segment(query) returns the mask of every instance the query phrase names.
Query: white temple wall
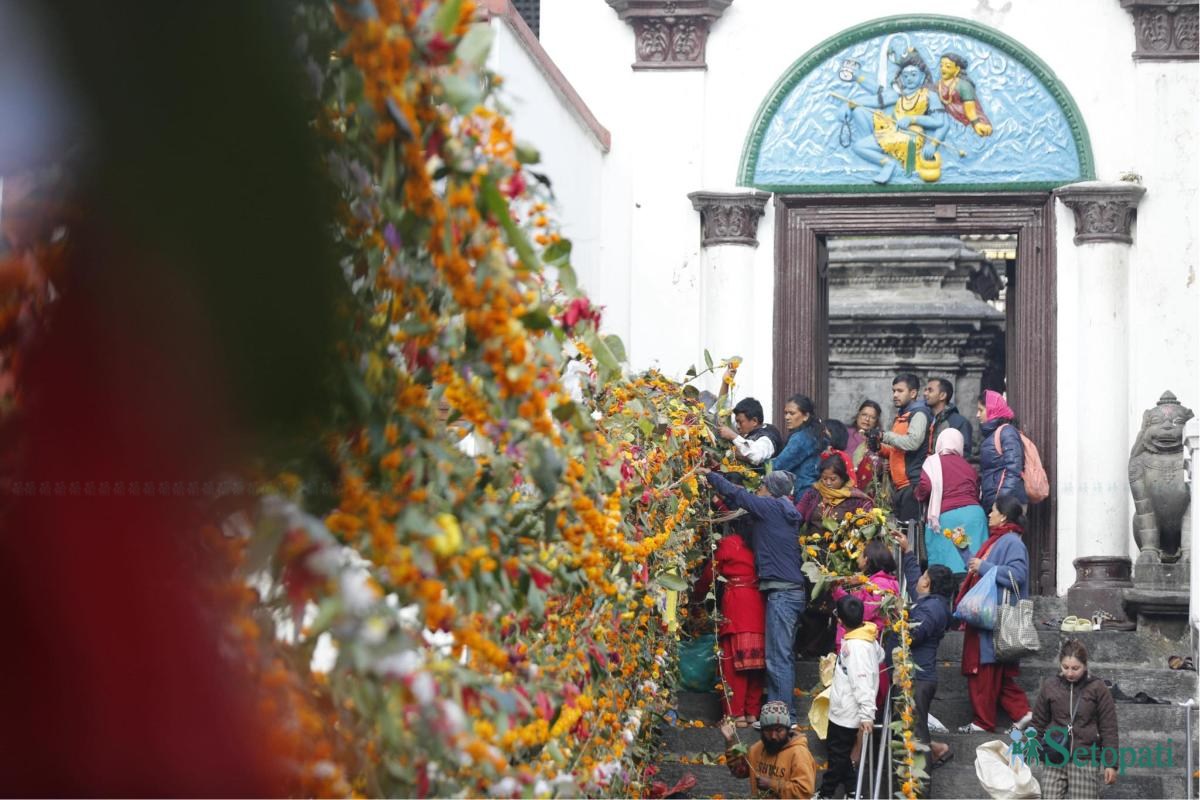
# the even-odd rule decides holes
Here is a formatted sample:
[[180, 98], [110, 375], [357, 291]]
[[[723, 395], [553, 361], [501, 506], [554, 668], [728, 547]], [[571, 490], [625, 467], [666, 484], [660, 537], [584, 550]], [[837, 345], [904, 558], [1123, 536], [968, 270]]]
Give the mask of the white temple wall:
[[[698, 216], [685, 197], [691, 191], [738, 191], [737, 171], [746, 137], [760, 104], [790, 65], [819, 43], [861, 23], [898, 14], [939, 14], [967, 19], [999, 30], [1044, 61], [1075, 100], [1088, 131], [1098, 180], [1112, 181], [1137, 173], [1148, 190], [1138, 209], [1127, 279], [1127, 375], [1081, 375], [1076, 340], [1083, 320], [1112, 313], [1111, 309], [1079, 307], [1078, 288], [1084, 280], [1072, 211], [1057, 203], [1058, 485], [1076, 492], [1080, 443], [1103, 421], [1087, 413], [1089, 392], [1125, 392], [1129, 442], [1109, 457], [1123, 464], [1143, 412], [1168, 388], [1200, 411], [1200, 288], [1197, 284], [1197, 237], [1200, 214], [1200, 72], [1195, 62], [1135, 62], [1133, 18], [1116, 0], [1079, 0], [1075, 2], [942, 0], [818, 4], [779, 0], [735, 0], [711, 29], [707, 46], [707, 70], [686, 72], [635, 71], [633, 30], [602, 0], [542, 0], [542, 44], [612, 135], [612, 151], [601, 160], [598, 264], [580, 268], [587, 289], [611, 306], [607, 324], [625, 338], [634, 369], [657, 365], [678, 377], [707, 348], [716, 357], [738, 352], [748, 360], [739, 377], [738, 394], [758, 396], [771, 419], [773, 337], [774, 203], [768, 203], [743, 290], [753, 296], [750, 334], [734, 345], [714, 339], [704, 322]], [[1058, 588], [1063, 592], [1073, 581], [1080, 496], [1062, 496], [1058, 503]], [[563, 197], [567, 203], [567, 182], [593, 180], [590, 168], [564, 168]], [[1126, 498], [1113, 507], [1128, 507], [1127, 486], [1104, 486]], [[558, 136], [556, 126], [538, 124], [537, 131]], [[574, 209], [564, 206], [565, 220], [574, 223]], [[548, 154], [547, 144], [522, 131]], [[621, 296], [630, 316], [620, 318]]]

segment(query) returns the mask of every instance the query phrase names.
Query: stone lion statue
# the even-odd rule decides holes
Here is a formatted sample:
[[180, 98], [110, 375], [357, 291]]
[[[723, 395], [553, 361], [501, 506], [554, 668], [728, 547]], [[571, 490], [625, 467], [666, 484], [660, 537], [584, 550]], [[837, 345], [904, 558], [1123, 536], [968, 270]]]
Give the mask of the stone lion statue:
[[1134, 538], [1141, 552], [1139, 564], [1189, 559], [1190, 541], [1187, 535], [1190, 493], [1185, 481], [1185, 468], [1182, 454], [1185, 423], [1194, 416], [1192, 410], [1181, 405], [1174, 394], [1167, 390], [1156, 405], [1144, 412], [1142, 425], [1133, 445], [1129, 461], [1129, 479], [1135, 510], [1132, 522]]

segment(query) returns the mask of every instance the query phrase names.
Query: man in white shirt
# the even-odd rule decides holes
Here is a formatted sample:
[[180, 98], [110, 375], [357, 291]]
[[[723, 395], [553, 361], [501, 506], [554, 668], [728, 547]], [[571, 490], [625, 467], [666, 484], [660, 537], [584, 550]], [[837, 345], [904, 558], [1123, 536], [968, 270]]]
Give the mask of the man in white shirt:
[[754, 466], [758, 467], [777, 455], [782, 448], [783, 438], [779, 431], [772, 425], [763, 423], [763, 411], [761, 403], [753, 398], [745, 398], [734, 405], [734, 420], [737, 430], [726, 426], [720, 426], [719, 435], [734, 444], [740, 459]]

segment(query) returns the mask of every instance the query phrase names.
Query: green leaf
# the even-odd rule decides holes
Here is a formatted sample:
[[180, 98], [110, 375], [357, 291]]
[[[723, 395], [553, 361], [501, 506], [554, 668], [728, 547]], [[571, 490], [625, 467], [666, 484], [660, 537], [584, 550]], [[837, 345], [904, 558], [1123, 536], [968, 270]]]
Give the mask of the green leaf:
[[565, 292], [572, 295], [578, 292], [577, 278], [574, 269], [568, 264], [564, 263], [556, 268], [558, 280]]
[[576, 404], [573, 402], [567, 402], [556, 405], [552, 412], [554, 417], [560, 421], [565, 422], [572, 418], [576, 413]]
[[548, 265], [559, 267], [568, 264], [572, 248], [571, 240], [561, 239], [548, 245], [543, 252], [543, 260]]
[[484, 65], [494, 39], [494, 33], [490, 25], [486, 21], [472, 25], [472, 26], [456, 48], [456, 55], [459, 60], [479, 69]]
[[822, 579], [820, 568], [816, 562], [806, 561], [801, 565], [802, 572], [808, 579], [811, 583], [815, 583]]
[[525, 328], [531, 330], [545, 330], [553, 326], [553, 320], [545, 309], [540, 307], [536, 307], [522, 315], [520, 319]]
[[714, 363], [711, 355], [707, 349], [705, 349], [703, 355], [706, 365], [707, 369], [712, 370], [714, 367]]
[[682, 592], [688, 590], [688, 582], [682, 577], [672, 573], [660, 573], [654, 577], [654, 581], [663, 587], [669, 590]]
[[555, 493], [565, 467], [562, 458], [556, 450], [543, 441], [538, 441], [533, 450], [531, 461], [531, 473], [535, 484], [545, 497], [549, 498]]
[[461, 15], [461, 9], [463, 0], [446, 0], [437, 13], [434, 20], [434, 26], [436, 30], [446, 37], [450, 36]]
[[513, 220], [507, 201], [496, 185], [494, 179], [489, 175], [482, 179], [482, 190], [486, 206], [504, 231], [509, 245], [517, 252], [518, 257], [530, 272], [540, 272], [540, 264], [525, 234]]
[[546, 593], [538, 588], [537, 585], [531, 582], [527, 595], [529, 612], [537, 619], [543, 619], [545, 612], [545, 605]]
[[610, 334], [603, 337], [603, 340], [613, 354], [618, 362], [626, 362], [627, 358], [626, 351], [623, 342], [620, 337], [614, 334]]
[[520, 141], [515, 142], [515, 150], [519, 162], [523, 164], [539, 164], [541, 159], [539, 151], [532, 145], [526, 142]]
[[441, 77], [440, 81], [448, 102], [459, 111], [465, 113], [473, 109], [483, 100], [483, 88], [480, 82], [475, 77], [466, 77], [455, 74], [448, 74]]

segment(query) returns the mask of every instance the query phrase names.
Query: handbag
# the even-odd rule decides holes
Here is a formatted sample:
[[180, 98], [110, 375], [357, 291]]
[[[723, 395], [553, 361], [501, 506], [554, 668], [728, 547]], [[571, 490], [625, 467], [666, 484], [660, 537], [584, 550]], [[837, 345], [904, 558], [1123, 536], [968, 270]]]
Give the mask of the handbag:
[[977, 582], [959, 601], [952, 616], [974, 627], [985, 630], [992, 630], [997, 626], [996, 570], [994, 569], [980, 576]]
[[[1032, 599], [1020, 599], [1016, 605], [1009, 605], [1009, 590], [1005, 586], [1003, 600], [997, 615], [997, 625], [994, 636], [994, 653], [997, 662], [1009, 662], [1018, 661], [1025, 656], [1037, 653], [1040, 648], [1040, 641], [1033, 620], [1034, 607]], [[1009, 576], [1014, 594], [1019, 594], [1016, 582], [1010, 569]]]

